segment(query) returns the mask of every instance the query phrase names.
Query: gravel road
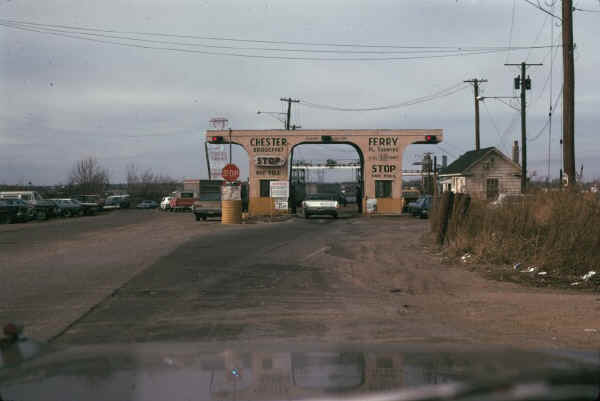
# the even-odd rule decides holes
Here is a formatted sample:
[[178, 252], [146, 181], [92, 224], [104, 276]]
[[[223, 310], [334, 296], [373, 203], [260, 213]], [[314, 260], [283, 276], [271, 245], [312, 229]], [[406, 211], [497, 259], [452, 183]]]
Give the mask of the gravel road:
[[446, 265], [424, 248], [420, 238], [428, 222], [407, 217], [393, 218], [292, 219], [281, 223], [223, 226], [215, 222], [195, 222], [190, 214], [167, 214], [154, 211], [118, 211], [109, 215], [70, 221], [57, 221], [44, 224], [0, 227], [1, 275], [12, 279], [0, 283], [0, 321], [15, 319], [26, 322], [30, 336], [67, 344], [192, 340], [212, 342], [305, 343], [424, 343], [508, 344], [528, 348], [572, 348], [591, 349], [600, 345], [600, 295], [573, 291], [538, 289], [489, 280], [460, 266]]

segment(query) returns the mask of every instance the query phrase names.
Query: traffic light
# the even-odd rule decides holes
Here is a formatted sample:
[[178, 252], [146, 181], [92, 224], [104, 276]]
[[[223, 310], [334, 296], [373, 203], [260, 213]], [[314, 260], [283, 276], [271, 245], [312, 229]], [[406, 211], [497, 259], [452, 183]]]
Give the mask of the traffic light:
[[208, 143], [213, 144], [221, 144], [225, 143], [224, 138], [223, 136], [213, 136], [209, 138]]
[[514, 78], [514, 88], [515, 90], [519, 90], [520, 88], [520, 77], [518, 76]]
[[426, 135], [423, 141], [419, 141], [413, 142], [416, 144], [435, 144], [439, 143], [438, 137], [435, 135]]

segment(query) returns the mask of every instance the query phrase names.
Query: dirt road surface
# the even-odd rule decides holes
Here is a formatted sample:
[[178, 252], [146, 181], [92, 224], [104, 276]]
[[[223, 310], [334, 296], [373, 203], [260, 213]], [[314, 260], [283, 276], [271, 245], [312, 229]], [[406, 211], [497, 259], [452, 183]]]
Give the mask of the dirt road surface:
[[[61, 222], [33, 227], [34, 248], [22, 245], [28, 235], [21, 226], [12, 237], [1, 230], [2, 277], [15, 277], [0, 287], [0, 320], [23, 317], [30, 335], [66, 344], [80, 344], [143, 341], [225, 341], [269, 343], [354, 343], [457, 342], [471, 344], [507, 344], [526, 348], [553, 347], [591, 349], [600, 346], [600, 294], [529, 288], [514, 284], [491, 281], [460, 266], [441, 264], [439, 258], [424, 250], [420, 238], [427, 228], [427, 222], [407, 217], [395, 218], [293, 219], [286, 222], [225, 227], [215, 223], [194, 222], [192, 216], [150, 212], [125, 211], [87, 225], [82, 218], [80, 228], [61, 228]], [[60, 238], [47, 237], [45, 231], [56, 233]]]

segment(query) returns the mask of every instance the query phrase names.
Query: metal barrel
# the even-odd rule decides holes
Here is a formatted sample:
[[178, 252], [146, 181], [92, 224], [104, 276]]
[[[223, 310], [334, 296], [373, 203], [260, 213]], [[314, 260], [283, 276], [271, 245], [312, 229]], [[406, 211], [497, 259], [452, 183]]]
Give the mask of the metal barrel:
[[242, 200], [222, 200], [222, 215], [221, 220], [222, 224], [241, 224], [242, 220]]

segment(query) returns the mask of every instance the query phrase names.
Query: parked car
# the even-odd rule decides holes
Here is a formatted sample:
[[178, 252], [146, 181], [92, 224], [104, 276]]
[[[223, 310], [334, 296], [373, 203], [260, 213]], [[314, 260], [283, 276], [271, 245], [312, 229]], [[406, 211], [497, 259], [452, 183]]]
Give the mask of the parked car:
[[81, 205], [74, 201], [70, 199], [49, 199], [56, 204], [58, 211], [57, 215], [64, 217], [68, 217], [79, 216], [83, 214], [83, 210]]
[[81, 205], [83, 209], [85, 214], [92, 215], [102, 210], [104, 205], [104, 201], [97, 195], [76, 195], [71, 199], [78, 201]]
[[433, 199], [431, 195], [423, 195], [415, 202], [411, 205], [409, 205], [409, 209], [411, 214], [416, 217], [428, 218], [433, 203]]
[[122, 209], [131, 207], [130, 206], [130, 196], [128, 195], [114, 195], [106, 198], [104, 205], [104, 209], [115, 209], [120, 208]]
[[56, 215], [58, 211], [56, 205], [52, 202], [45, 199], [36, 191], [5, 191], [0, 193], [0, 199], [20, 199], [30, 205], [34, 208], [34, 214], [37, 219], [44, 220]]
[[9, 224], [17, 222], [26, 222], [32, 218], [32, 208], [21, 200], [17, 199], [0, 199], [0, 224], [5, 223]]
[[409, 213], [411, 212], [411, 208], [415, 205], [417, 200], [419, 199], [420, 195], [418, 190], [409, 188], [404, 191], [403, 192], [403, 198], [405, 203], [405, 207], [403, 208], [403, 212], [405, 213]]
[[137, 204], [136, 207], [138, 209], [153, 209], [158, 207], [158, 203], [156, 201], [150, 200], [143, 200], [143, 201]]
[[193, 202], [192, 208], [192, 212], [194, 213], [196, 221], [205, 220], [209, 217], [221, 217], [221, 192], [207, 192], [200, 194], [198, 199]]
[[306, 198], [302, 203], [303, 210], [305, 218], [308, 219], [312, 215], [329, 215], [337, 219], [338, 215], [339, 203], [337, 194], [310, 194]]
[[160, 206], [161, 210], [166, 210], [170, 209], [170, 202], [173, 197], [171, 196], [165, 196], [161, 201]]
[[21, 199], [16, 199], [8, 198], [6, 199], [1, 199], [0, 201], [3, 205], [2, 208], [6, 208], [5, 212], [0, 213], [0, 221], [4, 220], [4, 221], [8, 223], [25, 222], [31, 220], [35, 218], [34, 209], [30, 204]]

